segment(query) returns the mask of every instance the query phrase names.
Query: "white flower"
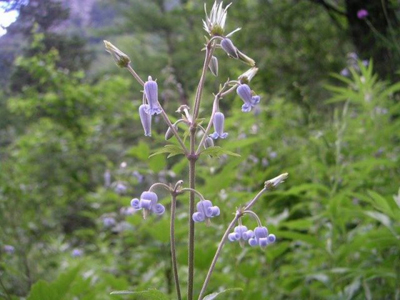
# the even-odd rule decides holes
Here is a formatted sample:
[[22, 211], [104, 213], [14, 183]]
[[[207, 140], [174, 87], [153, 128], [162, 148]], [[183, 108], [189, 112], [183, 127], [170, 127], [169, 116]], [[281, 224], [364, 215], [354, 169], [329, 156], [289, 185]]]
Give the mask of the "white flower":
[[[232, 3], [228, 4], [224, 9], [223, 6], [223, 2], [221, 1], [216, 0], [214, 3], [209, 15], [207, 13], [206, 4], [204, 5], [206, 16], [206, 20], [203, 20], [204, 30], [208, 32], [211, 36], [222, 36], [224, 32], [225, 28], [225, 24], [227, 15], [227, 10]], [[240, 28], [239, 28], [234, 31], [240, 30]], [[228, 36], [232, 34], [233, 32], [228, 35]]]

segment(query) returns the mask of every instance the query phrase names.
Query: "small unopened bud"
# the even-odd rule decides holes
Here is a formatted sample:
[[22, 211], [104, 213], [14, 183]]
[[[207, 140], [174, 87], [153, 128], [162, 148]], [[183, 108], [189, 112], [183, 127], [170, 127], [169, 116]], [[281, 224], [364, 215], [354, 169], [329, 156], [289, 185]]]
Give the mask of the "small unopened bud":
[[220, 44], [223, 50], [231, 57], [237, 59], [239, 58], [239, 56], [237, 48], [233, 45], [232, 41], [228, 38], [224, 38], [221, 42], [221, 44]]
[[256, 74], [258, 70], [258, 68], [254, 67], [250, 69], [246, 71], [246, 72], [239, 76], [239, 81], [243, 84], [248, 84]]
[[284, 182], [288, 177], [288, 173], [284, 173], [272, 179], [265, 182], [265, 187], [275, 187], [279, 185], [279, 184]]
[[[172, 138], [174, 134], [173, 129], [172, 131], [171, 127], [168, 127], [168, 128], [165, 135], [165, 140], [168, 140]], [[176, 132], [178, 130], [178, 126], [175, 124], [172, 125]]]
[[130, 62], [130, 58], [116, 47], [108, 41], [104, 40], [105, 47], [107, 52], [110, 53], [113, 58], [118, 66], [122, 68], [123, 68], [128, 66]]
[[212, 57], [209, 64], [209, 68], [211, 72], [214, 76], [218, 76], [218, 61], [217, 57], [213, 56]]
[[214, 146], [214, 142], [212, 138], [211, 137], [207, 137], [204, 143], [204, 147], [207, 148], [212, 147]]
[[238, 50], [237, 51], [238, 55], [240, 60], [246, 63], [252, 67], [256, 66], [255, 65], [255, 61], [251, 58], [246, 55]]

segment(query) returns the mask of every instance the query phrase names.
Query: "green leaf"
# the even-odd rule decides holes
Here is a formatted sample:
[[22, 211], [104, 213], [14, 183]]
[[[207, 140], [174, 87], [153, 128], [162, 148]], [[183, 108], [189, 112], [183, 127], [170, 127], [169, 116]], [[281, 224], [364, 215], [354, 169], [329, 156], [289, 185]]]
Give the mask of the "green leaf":
[[204, 154], [209, 155], [213, 157], [219, 157], [223, 155], [224, 154], [230, 155], [231, 156], [240, 157], [240, 155], [236, 153], [224, 149], [218, 146], [213, 146], [215, 147], [210, 147], [202, 151], [201, 154]]
[[144, 161], [148, 158], [150, 150], [149, 146], [145, 143], [141, 141], [138, 145], [133, 147], [128, 150], [127, 154], [134, 157], [138, 158], [140, 160]]
[[34, 284], [32, 288], [29, 296], [26, 300], [52, 300], [57, 299], [59, 300], [66, 299], [65, 297], [67, 296], [73, 284], [77, 277], [79, 271], [79, 267], [77, 267], [64, 274], [60, 275], [58, 279], [51, 283], [46, 282], [41, 280]]
[[114, 291], [109, 294], [111, 295], [135, 295], [134, 299], [149, 300], [171, 300], [168, 296], [161, 292], [157, 290], [153, 289], [150, 289], [146, 291], [139, 291], [135, 292], [131, 291]]
[[227, 289], [220, 292], [217, 292], [210, 294], [203, 298], [203, 300], [211, 300], [215, 299], [220, 295], [227, 292], [238, 291], [242, 291], [242, 289], [240, 288], [229, 288], [231, 289]]
[[184, 152], [179, 146], [170, 144], [169, 145], [165, 145], [164, 147], [160, 149], [156, 152], [150, 155], [149, 158], [150, 158], [157, 155], [166, 153], [170, 154], [166, 157], [169, 158], [180, 154], [184, 154]]

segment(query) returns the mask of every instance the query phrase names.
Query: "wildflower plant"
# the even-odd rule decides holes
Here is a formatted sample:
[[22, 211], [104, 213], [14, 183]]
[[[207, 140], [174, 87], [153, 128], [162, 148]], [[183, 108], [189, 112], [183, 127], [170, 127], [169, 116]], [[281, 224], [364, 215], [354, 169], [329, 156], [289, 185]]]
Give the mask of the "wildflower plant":
[[[171, 195], [170, 216], [170, 241], [172, 266], [176, 290], [177, 299], [182, 299], [182, 295], [177, 264], [175, 244], [175, 218], [177, 197], [189, 193], [188, 244], [187, 300], [194, 300], [194, 273], [195, 225], [200, 230], [203, 223], [207, 225], [225, 210], [214, 201], [208, 200], [196, 188], [196, 165], [201, 157], [206, 155], [219, 156], [223, 154], [237, 155], [214, 145], [214, 140], [230, 138], [224, 130], [225, 115], [220, 109], [219, 102], [236, 92], [243, 101], [242, 111], [247, 113], [260, 103], [261, 98], [250, 87], [251, 81], [258, 71], [255, 61], [239, 50], [231, 39], [233, 33], [241, 29], [238, 28], [229, 34], [225, 34], [225, 25], [227, 17], [227, 11], [230, 4], [224, 7], [222, 1], [216, 1], [208, 15], [206, 7], [206, 16], [203, 22], [204, 28], [210, 37], [206, 38], [204, 63], [194, 99], [192, 109], [185, 105], [178, 107], [178, 111], [183, 117], [173, 124], [158, 100], [158, 83], [152, 76], [148, 76], [146, 81], [132, 68], [129, 57], [109, 42], [105, 41], [106, 51], [110, 53], [118, 66], [122, 68], [126, 68], [143, 88], [143, 102], [139, 108], [139, 114], [146, 138], [151, 136], [152, 115], [161, 115], [166, 124], [165, 140], [176, 139], [179, 145], [169, 144], [153, 155], [166, 153], [170, 156], [183, 155], [187, 157], [189, 168], [189, 186], [185, 188], [181, 179], [174, 185], [163, 183], [155, 183], [138, 198], [131, 199], [131, 207], [136, 211], [142, 211], [144, 219], [151, 214], [161, 217], [166, 211], [166, 207], [158, 202], [157, 189], [165, 189]], [[237, 208], [231, 221], [221, 239], [197, 299], [212, 299], [216, 297], [205, 297], [207, 287], [222, 249], [227, 241], [238, 242], [244, 247], [246, 243], [253, 247], [258, 246], [262, 249], [275, 242], [276, 238], [262, 223], [253, 207], [265, 192], [275, 188], [287, 178], [288, 174], [284, 173], [273, 179], [265, 181], [263, 188], [249, 201]], [[206, 127], [201, 126], [200, 111], [204, 86], [208, 70], [213, 76], [218, 76], [218, 60], [217, 56], [220, 49], [231, 58], [246, 64], [251, 67], [235, 80], [228, 79], [225, 83], [221, 84], [219, 90], [214, 94], [213, 107]], [[257, 227], [253, 230], [243, 225], [243, 219], [246, 215], [256, 219]], [[179, 124], [185, 125], [188, 139], [182, 136], [178, 129]], [[198, 131], [202, 138], [196, 140]], [[215, 129], [211, 134], [211, 127]]]

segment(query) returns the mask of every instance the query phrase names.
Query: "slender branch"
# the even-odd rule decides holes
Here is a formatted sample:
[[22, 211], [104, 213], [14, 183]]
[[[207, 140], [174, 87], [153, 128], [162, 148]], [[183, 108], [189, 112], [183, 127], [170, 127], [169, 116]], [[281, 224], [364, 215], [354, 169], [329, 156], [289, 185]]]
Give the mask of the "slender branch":
[[130, 64], [127, 67], [128, 70], [132, 75], [138, 82], [140, 84], [143, 86], [144, 86], [144, 82], [140, 77], [133, 69]]
[[154, 183], [154, 184], [150, 186], [149, 191], [153, 191], [152, 190], [159, 186], [164, 188], [165, 189], [169, 192], [171, 193], [172, 191], [171, 187], [166, 184], [162, 183]]
[[246, 210], [242, 212], [244, 213], [242, 214], [249, 214], [253, 216], [256, 220], [259, 227], [262, 227], [262, 224], [260, 219], [256, 213], [252, 211]]
[[252, 199], [254, 200], [252, 200], [244, 207], [244, 211], [246, 211], [250, 209], [251, 209], [251, 208], [262, 195], [264, 193], [268, 190], [268, 187], [266, 186]]
[[197, 89], [194, 104], [193, 116], [193, 120], [196, 120], [198, 116], [199, 112], [200, 104], [206, 76], [206, 71], [207, 73], [209, 63], [213, 54], [215, 47], [215, 43], [216, 42], [212, 41], [207, 44], [206, 49], [206, 53], [204, 62], [202, 72]]
[[224, 234], [219, 244], [206, 277], [204, 283], [200, 292], [198, 300], [201, 300], [203, 297], [210, 279], [215, 267], [217, 261], [220, 255], [222, 249], [226, 241], [229, 234], [235, 225], [237, 221], [241, 216], [242, 215], [238, 210], [234, 218], [229, 225]]
[[176, 193], [172, 193], [171, 206], [171, 210], [170, 229], [170, 233], [171, 255], [171, 259], [173, 268], [173, 272], [176, 289], [177, 295], [178, 300], [181, 300], [181, 295], [179, 279], [178, 272], [176, 255], [175, 240], [175, 226], [176, 204]]
[[168, 115], [165, 113], [164, 109], [160, 106], [162, 111], [161, 114], [164, 120], [172, 131], [174, 135], [177, 139], [185, 154], [185, 156], [188, 152], [188, 150], [180, 137], [177, 131], [169, 119]]
[[243, 216], [244, 212], [249, 213], [251, 212], [247, 211], [251, 208], [262, 195], [265, 192], [270, 188], [268, 187], [274, 186], [272, 181], [267, 181], [264, 187], [244, 208], [237, 211], [233, 220], [229, 225], [222, 238], [219, 244], [208, 272], [205, 280], [202, 287], [198, 300], [201, 300], [205, 292], [210, 279], [215, 267], [217, 261], [220, 255], [220, 253], [227, 239], [228, 235], [233, 228], [236, 222]]
[[204, 196], [201, 193], [194, 189], [188, 188], [184, 188], [178, 192], [184, 192], [188, 191], [193, 192], [197, 194], [201, 200], [205, 200]]

